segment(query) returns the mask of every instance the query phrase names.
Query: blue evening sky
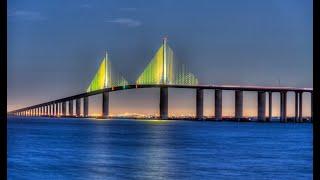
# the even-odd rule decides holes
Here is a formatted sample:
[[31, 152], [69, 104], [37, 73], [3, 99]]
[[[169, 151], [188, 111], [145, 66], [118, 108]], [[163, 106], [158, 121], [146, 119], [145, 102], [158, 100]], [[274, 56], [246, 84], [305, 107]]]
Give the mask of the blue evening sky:
[[[126, 77], [130, 82], [134, 82], [159, 47], [163, 36], [167, 34], [169, 43], [178, 58], [187, 64], [189, 68], [199, 79], [201, 84], [263, 85], [268, 86], [279, 85], [279, 80], [281, 86], [312, 87], [313, 32], [312, 1], [308, 0], [171, 0], [58, 0], [51, 1], [34, 0], [8, 0], [8, 109], [12, 109], [56, 99], [82, 92], [86, 89], [107, 49], [114, 67]], [[141, 100], [141, 94], [134, 97]], [[151, 98], [144, 97], [146, 103]]]

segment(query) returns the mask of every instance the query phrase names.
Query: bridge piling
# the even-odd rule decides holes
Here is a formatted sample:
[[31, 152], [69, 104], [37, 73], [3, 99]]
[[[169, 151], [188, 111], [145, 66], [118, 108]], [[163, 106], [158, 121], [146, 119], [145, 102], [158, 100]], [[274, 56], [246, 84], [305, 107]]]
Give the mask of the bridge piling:
[[267, 94], [269, 94], [269, 103], [268, 101], [269, 105], [268, 103], [269, 107], [269, 109], [268, 107], [269, 111], [269, 116], [268, 121], [270, 122], [272, 119], [272, 92], [271, 91]]
[[108, 118], [109, 116], [109, 92], [103, 92], [102, 95], [102, 114], [103, 118]]
[[216, 89], [215, 92], [215, 107], [214, 105], [215, 111], [215, 120], [221, 120], [222, 118], [222, 90], [218, 89]]
[[237, 90], [235, 92], [235, 119], [239, 121], [240, 121], [243, 116], [243, 91]]
[[298, 92], [295, 91], [295, 116], [294, 120], [296, 123], [299, 122], [298, 119], [298, 99], [299, 95]]
[[287, 122], [286, 108], [287, 102], [287, 93], [286, 91], [282, 91], [281, 93], [280, 91], [280, 122]]
[[168, 87], [160, 87], [160, 106], [159, 104], [160, 108], [160, 118], [163, 119], [168, 119]]
[[302, 92], [299, 92], [299, 122], [303, 122], [302, 115], [302, 111], [303, 97], [302, 99], [303, 95]]
[[80, 117], [80, 99], [78, 99], [80, 98], [76, 99], [76, 116], [79, 117]]
[[50, 104], [49, 107], [49, 116], [52, 116], [53, 114], [53, 104]]
[[313, 93], [311, 93], [311, 117], [310, 121], [313, 122]]
[[84, 114], [83, 112], [84, 117], [88, 117], [88, 105], [89, 107], [88, 97], [87, 96], [83, 98], [83, 108]]
[[57, 103], [55, 103], [55, 116], [57, 117], [59, 114], [59, 104]]
[[261, 91], [259, 91], [258, 94], [258, 120], [261, 121], [266, 121], [265, 113], [266, 107], [266, 93]]
[[197, 119], [203, 119], [203, 100], [204, 90], [199, 88], [198, 88], [196, 90], [196, 115]]
[[69, 103], [69, 116], [73, 116], [73, 100], [70, 100]]
[[62, 115], [65, 116], [66, 116], [66, 101], [62, 102]]

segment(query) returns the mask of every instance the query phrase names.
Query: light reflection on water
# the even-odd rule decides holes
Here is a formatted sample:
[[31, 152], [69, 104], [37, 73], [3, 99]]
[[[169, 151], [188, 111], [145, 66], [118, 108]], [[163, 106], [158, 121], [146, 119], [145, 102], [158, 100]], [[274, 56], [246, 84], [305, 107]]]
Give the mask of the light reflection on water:
[[245, 179], [249, 178], [260, 179], [312, 179], [312, 124], [256, 123], [174, 121], [168, 120], [105, 120], [93, 121], [89, 119], [83, 119], [13, 118], [8, 120], [8, 179], [182, 179]]

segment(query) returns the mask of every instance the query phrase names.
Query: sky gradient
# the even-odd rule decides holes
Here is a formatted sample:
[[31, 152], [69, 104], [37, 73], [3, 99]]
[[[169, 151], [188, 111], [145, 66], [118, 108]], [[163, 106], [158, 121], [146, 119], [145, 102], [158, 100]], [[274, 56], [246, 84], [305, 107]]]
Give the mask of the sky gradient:
[[[74, 0], [70, 1], [60, 0], [51, 1], [31, 0], [8, 0], [8, 87], [7, 105], [8, 111], [84, 92], [92, 79], [107, 49], [114, 67], [126, 77], [133, 84], [160, 46], [164, 35], [168, 36], [168, 42], [179, 60], [185, 62], [191, 71], [198, 77], [200, 84], [281, 86], [302, 87], [312, 87], [313, 31], [312, 0], [218, 0], [182, 1], [165, 0], [161, 1], [133, 0]], [[138, 92], [133, 91], [112, 93], [111, 98], [111, 113], [135, 112], [140, 113], [158, 112], [158, 90], [151, 89]], [[169, 111], [193, 113], [195, 105], [195, 91], [189, 90], [170, 90]], [[245, 93], [244, 100], [244, 115], [256, 115], [256, 93]], [[223, 96], [224, 115], [232, 115], [234, 97], [233, 93], [226, 92]], [[205, 110], [206, 114], [213, 114], [213, 93], [206, 91]], [[310, 113], [310, 97], [306, 92], [304, 102], [305, 115]], [[293, 96], [289, 95], [288, 114], [293, 113]], [[274, 100], [277, 109], [279, 96], [275, 95]], [[89, 113], [97, 113], [101, 110], [95, 107]], [[274, 115], [279, 111], [274, 108]], [[89, 101], [98, 104], [94, 99]]]

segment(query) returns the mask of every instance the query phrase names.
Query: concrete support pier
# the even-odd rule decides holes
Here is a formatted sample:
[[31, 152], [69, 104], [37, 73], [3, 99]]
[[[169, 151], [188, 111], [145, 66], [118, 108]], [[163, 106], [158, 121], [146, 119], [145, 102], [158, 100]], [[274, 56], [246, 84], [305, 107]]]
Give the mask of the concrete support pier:
[[243, 91], [237, 90], [235, 92], [235, 119], [239, 121], [240, 121], [240, 120], [243, 116]]
[[303, 95], [302, 92], [299, 92], [299, 122], [303, 122], [302, 115], [302, 111], [303, 97], [302, 99]]
[[270, 122], [272, 119], [272, 92], [271, 91], [267, 94], [269, 94], [269, 105], [268, 103], [269, 107], [268, 110], [269, 108], [269, 116], [268, 121]]
[[216, 120], [222, 120], [222, 90], [216, 89], [215, 92], [215, 117]]
[[88, 105], [89, 107], [88, 97], [87, 96], [83, 98], [83, 108], [84, 114], [83, 112], [84, 116], [84, 117], [88, 117], [88, 107], [89, 109]]
[[312, 123], [313, 121], [313, 93], [311, 93], [311, 119], [310, 119]]
[[196, 118], [201, 119], [203, 119], [203, 100], [204, 90], [199, 88], [197, 88], [196, 93]]
[[66, 101], [62, 102], [62, 115], [65, 116], [66, 116], [66, 102], [64, 102]]
[[58, 116], [59, 114], [59, 103], [57, 103], [55, 104], [56, 108], [55, 115]]
[[69, 103], [69, 116], [73, 116], [73, 100], [70, 100]]
[[102, 114], [103, 118], [108, 118], [109, 116], [109, 92], [103, 92], [102, 95]]
[[160, 118], [163, 119], [168, 119], [168, 88], [166, 87], [160, 87], [160, 105], [159, 103], [160, 109]]
[[287, 103], [286, 101], [287, 97], [286, 99], [287, 95], [287, 92], [283, 91], [285, 92], [281, 92], [280, 95], [280, 122], [287, 122], [286, 110], [287, 108], [286, 109]]
[[47, 106], [46, 104], [44, 107], [44, 114], [42, 115], [47, 116], [48, 115], [48, 111]]
[[299, 95], [298, 92], [295, 92], [295, 116], [294, 120], [297, 124], [298, 120], [298, 103], [299, 99], [298, 101], [299, 97], [298, 99]]
[[55, 116], [55, 104], [53, 102], [52, 107], [52, 116]]
[[261, 121], [266, 121], [265, 111], [266, 109], [266, 93], [261, 91], [259, 91], [258, 94], [258, 120]]
[[79, 117], [80, 117], [80, 99], [76, 99], [76, 116]]

